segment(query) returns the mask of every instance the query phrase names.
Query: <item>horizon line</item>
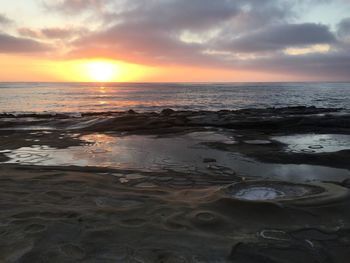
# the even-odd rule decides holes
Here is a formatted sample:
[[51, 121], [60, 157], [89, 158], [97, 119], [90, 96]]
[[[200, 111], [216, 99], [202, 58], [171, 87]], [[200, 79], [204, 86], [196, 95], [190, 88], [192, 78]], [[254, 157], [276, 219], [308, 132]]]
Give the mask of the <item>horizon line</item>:
[[47, 84], [54, 83], [60, 83], [65, 84], [63, 83], [84, 84], [97, 84], [101, 85], [116, 84], [128, 84], [126, 83], [135, 84], [166, 84], [170, 83], [187, 84], [203, 84], [220, 83], [224, 84], [237, 83], [350, 83], [350, 80], [342, 81], [332, 80], [316, 81], [318, 80], [306, 81], [251, 81], [119, 81], [104, 82], [82, 81], [1, 81], [0, 79], [0, 83], [49, 83]]

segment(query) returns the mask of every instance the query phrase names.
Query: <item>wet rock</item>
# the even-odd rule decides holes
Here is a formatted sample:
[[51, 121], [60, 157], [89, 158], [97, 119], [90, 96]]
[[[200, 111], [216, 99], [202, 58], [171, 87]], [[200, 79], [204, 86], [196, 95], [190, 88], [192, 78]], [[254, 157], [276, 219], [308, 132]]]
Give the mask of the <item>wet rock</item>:
[[0, 162], [4, 162], [9, 160], [10, 158], [6, 156], [1, 153], [0, 154]]
[[173, 114], [174, 112], [175, 114], [175, 111], [171, 109], [167, 108], [168, 109], [163, 109], [161, 112], [162, 115], [168, 116]]
[[129, 174], [125, 176], [127, 180], [137, 180], [145, 178], [146, 177], [140, 174]]
[[315, 228], [312, 228], [308, 229], [303, 229], [292, 232], [291, 231], [291, 236], [292, 236], [297, 239], [308, 240], [315, 240], [319, 241], [334, 240], [338, 238], [338, 236], [334, 233], [328, 233]]
[[60, 248], [62, 252], [66, 255], [71, 258], [78, 259], [83, 259], [85, 256], [84, 250], [80, 247], [78, 245], [72, 244], [65, 244]]
[[[120, 177], [118, 178], [125, 176], [123, 174], [119, 173], [112, 173], [113, 176], [118, 177]], [[101, 174], [104, 175], [106, 174]]]
[[216, 171], [218, 171], [222, 170], [222, 167], [221, 166], [213, 165], [208, 165], [207, 168], [208, 169]]
[[350, 188], [350, 179], [346, 179], [340, 184], [345, 187]]
[[125, 178], [121, 178], [119, 179], [120, 183], [125, 184], [129, 182], [129, 180]]
[[321, 145], [312, 145], [307, 148], [309, 148], [315, 150], [325, 148]]
[[209, 211], [198, 211], [194, 213], [192, 219], [193, 223], [198, 226], [210, 226], [214, 227], [219, 225], [218, 224], [220, 223], [220, 218], [215, 214]]
[[158, 186], [152, 183], [146, 182], [143, 183], [140, 183], [136, 185], [135, 186], [135, 187], [140, 188], [154, 188]]
[[247, 144], [260, 145], [266, 145], [271, 144], [271, 141], [267, 140], [247, 140], [243, 142]]
[[204, 158], [203, 161], [205, 163], [213, 163], [217, 161], [216, 159], [212, 158]]
[[137, 114], [137, 112], [132, 109], [131, 109], [126, 112], [129, 114]]
[[192, 181], [185, 178], [174, 178], [174, 179], [171, 183], [171, 185], [181, 187], [186, 187], [194, 185]]
[[238, 243], [233, 246], [232, 250], [228, 258], [234, 262], [247, 263], [287, 263], [313, 263], [330, 262], [326, 255], [323, 255], [322, 250], [318, 251], [293, 243], [287, 245], [283, 244], [255, 243]]
[[163, 182], [168, 182], [174, 179], [172, 178], [174, 177], [169, 176], [160, 176], [156, 178], [156, 181]]

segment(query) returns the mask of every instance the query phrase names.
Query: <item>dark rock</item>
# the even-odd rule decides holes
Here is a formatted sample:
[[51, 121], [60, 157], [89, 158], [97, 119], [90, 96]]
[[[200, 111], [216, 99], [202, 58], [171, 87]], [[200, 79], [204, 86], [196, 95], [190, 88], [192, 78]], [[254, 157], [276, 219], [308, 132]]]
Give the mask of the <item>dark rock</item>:
[[297, 239], [306, 240], [314, 240], [321, 241], [330, 240], [334, 240], [338, 238], [338, 236], [334, 233], [327, 233], [318, 229], [308, 228], [304, 229], [302, 229], [292, 232], [291, 233], [292, 236]]
[[350, 179], [346, 179], [340, 184], [343, 186], [347, 188], [350, 188]]
[[132, 109], [131, 109], [126, 113], [131, 114], [137, 114], [137, 112]]
[[328, 255], [324, 253], [323, 249], [311, 249], [298, 244], [299, 243], [290, 243], [286, 244], [274, 243], [275, 244], [266, 243], [260, 242], [262, 243], [238, 243], [234, 245], [232, 249], [228, 259], [233, 262], [248, 263], [289, 263], [295, 262], [302, 263], [313, 263], [328, 262], [332, 262]]
[[205, 163], [212, 163], [216, 162], [216, 159], [212, 158], [204, 158], [203, 161]]
[[175, 111], [171, 109], [167, 108], [169, 109], [163, 109], [161, 112], [162, 115], [166, 115], [167, 116], [172, 115]]

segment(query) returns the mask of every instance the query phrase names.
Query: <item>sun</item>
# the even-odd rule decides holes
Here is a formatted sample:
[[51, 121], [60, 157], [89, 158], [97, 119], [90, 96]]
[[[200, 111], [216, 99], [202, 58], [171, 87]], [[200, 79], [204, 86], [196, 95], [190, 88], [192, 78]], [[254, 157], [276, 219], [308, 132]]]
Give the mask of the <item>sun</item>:
[[93, 62], [88, 62], [86, 65], [87, 74], [89, 78], [93, 81], [100, 82], [109, 82], [117, 79], [119, 70], [118, 65], [115, 64], [111, 62], [105, 61], [91, 61]]
[[145, 77], [153, 75], [155, 71], [152, 67], [148, 67], [141, 65], [128, 63], [123, 61], [116, 60], [105, 58], [86, 59], [57, 62], [57, 64], [50, 67], [53, 75], [57, 75], [57, 79], [61, 79], [68, 82], [70, 81], [77, 82], [95, 82], [99, 83], [118, 82], [132, 82], [139, 81]]

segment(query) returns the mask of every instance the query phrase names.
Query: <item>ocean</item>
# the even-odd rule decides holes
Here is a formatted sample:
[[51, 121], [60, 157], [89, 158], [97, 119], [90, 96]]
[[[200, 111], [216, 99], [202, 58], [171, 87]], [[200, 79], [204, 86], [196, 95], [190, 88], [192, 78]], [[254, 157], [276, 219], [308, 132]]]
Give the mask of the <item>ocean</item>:
[[171, 108], [175, 110], [207, 110], [212, 111], [251, 108], [283, 107], [292, 106], [311, 106], [329, 108], [350, 108], [350, 83], [110, 83], [106, 84], [96, 83], [39, 83], [0, 83], [0, 112], [5, 113], [49, 112], [56, 113], [68, 113], [123, 111], [131, 109], [144, 112], [153, 111], [159, 111], [165, 108]]

